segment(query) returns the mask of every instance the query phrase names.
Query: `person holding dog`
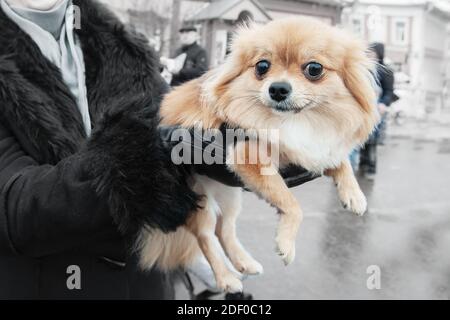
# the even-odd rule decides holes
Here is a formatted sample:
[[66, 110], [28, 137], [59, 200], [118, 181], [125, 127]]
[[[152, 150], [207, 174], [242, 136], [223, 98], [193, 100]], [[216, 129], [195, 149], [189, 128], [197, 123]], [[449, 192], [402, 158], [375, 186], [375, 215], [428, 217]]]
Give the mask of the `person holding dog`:
[[[158, 110], [161, 99], [168, 89], [158, 70], [158, 59], [143, 38], [127, 30], [116, 17], [95, 0], [0, 0], [0, 282], [0, 299], [174, 299], [174, 291], [171, 277], [156, 270], [143, 273], [132, 248], [138, 230], [143, 224], [169, 232], [184, 224], [189, 213], [197, 207], [198, 197], [187, 184], [188, 170], [174, 165], [170, 158], [170, 146], [161, 137], [169, 136], [158, 128]], [[223, 173], [218, 174], [216, 169], [205, 169], [203, 173], [221, 179], [228, 174], [223, 167]], [[80, 13], [80, 29], [73, 25], [73, 13]], [[303, 177], [297, 184], [312, 179]]]

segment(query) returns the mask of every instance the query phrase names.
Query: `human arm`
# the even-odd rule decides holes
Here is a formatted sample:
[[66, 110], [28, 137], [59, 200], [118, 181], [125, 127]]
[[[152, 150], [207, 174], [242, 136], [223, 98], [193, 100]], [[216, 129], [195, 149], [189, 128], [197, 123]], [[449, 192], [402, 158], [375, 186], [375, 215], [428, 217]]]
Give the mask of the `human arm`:
[[381, 70], [380, 71], [379, 81], [382, 92], [379, 100], [379, 104], [381, 104], [387, 107], [388, 107], [392, 104], [394, 96], [394, 75], [393, 71], [388, 68], [383, 66]]
[[40, 257], [62, 252], [107, 239], [118, 229], [125, 234], [134, 234], [143, 226], [155, 227], [166, 231], [173, 230], [185, 222], [186, 217], [196, 206], [197, 197], [187, 185], [184, 174], [179, 168], [172, 166], [160, 142], [159, 136], [156, 130], [157, 120], [153, 112], [138, 111], [152, 102], [135, 100], [131, 102], [117, 102], [125, 106], [122, 110], [106, 115], [84, 147], [79, 152], [62, 160], [54, 165], [40, 164], [24, 152], [11, 130], [5, 124], [0, 124], [0, 252], [35, 257]]

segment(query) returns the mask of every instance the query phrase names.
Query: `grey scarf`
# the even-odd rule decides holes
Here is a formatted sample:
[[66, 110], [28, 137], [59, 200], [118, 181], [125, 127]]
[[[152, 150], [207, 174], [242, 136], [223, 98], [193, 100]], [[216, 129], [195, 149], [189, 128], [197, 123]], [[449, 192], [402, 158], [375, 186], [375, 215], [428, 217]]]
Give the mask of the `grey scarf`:
[[79, 110], [82, 116], [83, 122], [87, 136], [91, 135], [91, 123], [88, 104], [85, 80], [85, 68], [83, 54], [78, 40], [74, 32], [74, 12], [72, 4], [70, 0], [63, 0], [54, 8], [48, 11], [39, 11], [26, 8], [10, 6], [5, 0], [0, 0], [2, 9], [8, 17], [30, 36], [40, 49], [44, 56], [60, 69], [63, 80], [70, 90], [73, 95], [76, 99]]

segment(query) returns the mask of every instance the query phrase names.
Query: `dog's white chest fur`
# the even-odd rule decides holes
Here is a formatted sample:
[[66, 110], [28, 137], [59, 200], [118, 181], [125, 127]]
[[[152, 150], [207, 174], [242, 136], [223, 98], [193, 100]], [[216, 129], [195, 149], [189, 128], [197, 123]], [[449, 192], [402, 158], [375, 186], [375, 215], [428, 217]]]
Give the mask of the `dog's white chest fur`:
[[340, 165], [349, 155], [353, 147], [347, 137], [335, 127], [329, 123], [324, 122], [311, 124], [310, 122], [305, 120], [294, 119], [285, 121], [280, 128], [280, 152], [290, 163], [294, 163], [302, 166], [308, 170], [321, 173], [326, 169], [334, 168]]

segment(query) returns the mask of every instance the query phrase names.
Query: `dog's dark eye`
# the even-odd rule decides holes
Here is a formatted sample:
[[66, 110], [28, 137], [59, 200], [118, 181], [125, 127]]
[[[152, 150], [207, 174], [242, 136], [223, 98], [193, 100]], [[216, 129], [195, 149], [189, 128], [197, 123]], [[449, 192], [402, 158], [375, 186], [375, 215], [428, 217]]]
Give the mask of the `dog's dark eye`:
[[319, 63], [315, 62], [310, 62], [312, 63], [307, 64], [304, 69], [304, 74], [307, 79], [311, 81], [316, 81], [321, 79], [323, 75], [324, 70], [323, 66]]
[[269, 61], [265, 60], [261, 60], [263, 61], [258, 62], [255, 67], [257, 76], [262, 76], [268, 72], [270, 68], [271, 65]]

